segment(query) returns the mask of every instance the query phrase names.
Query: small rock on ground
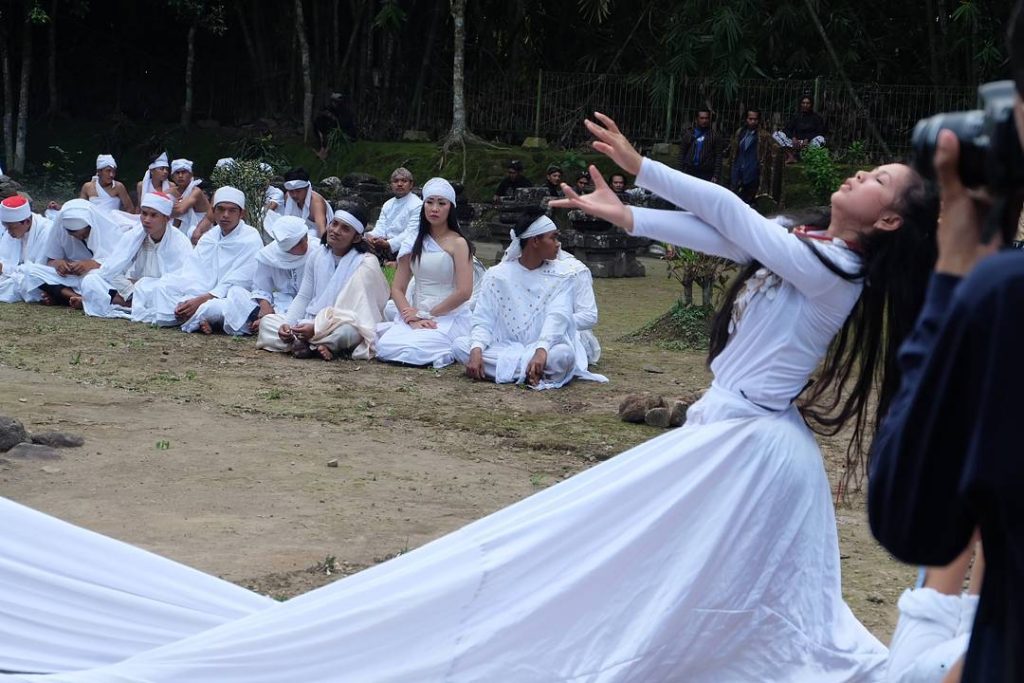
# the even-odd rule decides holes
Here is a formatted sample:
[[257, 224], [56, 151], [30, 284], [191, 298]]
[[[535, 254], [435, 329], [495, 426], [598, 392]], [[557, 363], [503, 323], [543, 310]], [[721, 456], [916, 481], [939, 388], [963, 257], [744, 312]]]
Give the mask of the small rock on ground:
[[57, 448], [78, 447], [83, 445], [85, 441], [82, 436], [64, 432], [56, 431], [51, 431], [47, 432], [37, 433], [31, 435], [31, 443]]
[[13, 458], [40, 460], [54, 460], [63, 458], [57, 450], [48, 446], [28, 443], [20, 443], [7, 451], [7, 456]]
[[665, 428], [669, 427], [670, 421], [670, 410], [665, 407], [656, 407], [647, 411], [645, 418], [646, 424], [657, 427]]
[[664, 400], [659, 396], [655, 396], [651, 394], [630, 394], [621, 401], [618, 410], [619, 418], [624, 421], [634, 423], [640, 423], [644, 422], [646, 414], [650, 409], [664, 406]]
[[5, 416], [0, 416], [0, 452], [7, 451], [18, 444], [28, 440], [28, 435], [22, 423], [17, 419]]
[[670, 410], [669, 426], [674, 428], [680, 426], [685, 423], [686, 417], [686, 412], [690, 406], [686, 402], [680, 401], [674, 401]]

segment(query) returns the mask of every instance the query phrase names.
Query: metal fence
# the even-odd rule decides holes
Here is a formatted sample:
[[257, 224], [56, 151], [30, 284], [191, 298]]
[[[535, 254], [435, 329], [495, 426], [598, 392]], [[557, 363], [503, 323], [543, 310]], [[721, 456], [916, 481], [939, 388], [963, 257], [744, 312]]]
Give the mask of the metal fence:
[[[865, 151], [875, 157], [884, 157], [883, 146], [871, 130], [869, 120], [895, 156], [908, 152], [910, 133], [918, 119], [939, 112], [973, 108], [977, 101], [975, 88], [914, 86], [857, 83], [851, 85], [861, 101], [858, 107], [844, 83], [825, 79], [805, 80], [749, 80], [740, 82], [733, 95], [727, 95], [722, 87], [697, 79], [682, 79], [657, 93], [636, 77], [572, 73], [540, 72], [535, 83], [514, 84], [491, 78], [467, 80], [466, 98], [468, 126], [479, 134], [513, 141], [536, 134], [553, 143], [571, 147], [587, 138], [581, 123], [585, 115], [597, 109], [620, 121], [632, 139], [645, 143], [676, 140], [692, 121], [696, 108], [711, 107], [719, 128], [726, 133], [738, 129], [748, 107], [760, 108], [764, 125], [771, 129], [782, 128], [796, 110], [800, 97], [808, 92], [815, 98], [816, 108], [828, 124], [830, 146], [841, 150], [860, 140]], [[432, 108], [432, 124], [442, 131], [450, 120], [450, 113], [439, 103]]]

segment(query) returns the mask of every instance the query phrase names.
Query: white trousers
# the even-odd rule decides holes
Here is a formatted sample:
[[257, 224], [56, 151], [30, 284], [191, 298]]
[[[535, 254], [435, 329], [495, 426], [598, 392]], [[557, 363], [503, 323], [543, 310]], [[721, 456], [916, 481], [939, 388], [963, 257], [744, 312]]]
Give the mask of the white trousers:
[[[575, 371], [575, 351], [572, 346], [562, 343], [553, 345], [548, 351], [543, 377], [544, 382], [557, 386], [567, 383]], [[499, 365], [504, 365], [506, 360], [505, 355], [510, 349], [504, 344], [495, 344], [482, 351], [485, 375], [489, 378], [494, 379], [500, 383], [507, 382], [521, 383], [525, 381], [526, 363], [519, 363], [519, 368], [513, 369], [510, 377], [498, 376], [506, 374], [499, 370]], [[457, 362], [464, 365], [468, 363], [470, 352], [471, 337], [466, 336], [456, 339], [453, 345], [453, 354]]]
[[[261, 319], [257, 341], [257, 348], [273, 352], [287, 353], [292, 351], [296, 342], [284, 342], [278, 334], [278, 329], [287, 322], [284, 315], [275, 313], [266, 315]], [[349, 324], [342, 324], [316, 345], [325, 346], [335, 355], [350, 351], [360, 344], [363, 340], [362, 336], [356, 328]]]
[[[775, 141], [783, 148], [791, 148], [794, 146], [791, 138], [782, 131], [776, 131], [772, 136]], [[811, 139], [809, 145], [811, 147], [823, 147], [826, 141], [824, 137], [819, 135]]]

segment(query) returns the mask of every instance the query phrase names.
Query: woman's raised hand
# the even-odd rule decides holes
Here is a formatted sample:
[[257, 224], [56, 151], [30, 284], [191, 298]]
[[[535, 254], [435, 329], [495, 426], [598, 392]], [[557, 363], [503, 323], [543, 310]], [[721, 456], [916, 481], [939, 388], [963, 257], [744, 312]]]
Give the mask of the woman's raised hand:
[[567, 184], [562, 183], [562, 190], [565, 195], [564, 199], [550, 200], [549, 206], [560, 208], [573, 208], [578, 209], [589, 215], [605, 220], [624, 229], [628, 232], [632, 232], [633, 226], [633, 217], [630, 208], [622, 203], [618, 196], [607, 184], [603, 177], [595, 166], [590, 165], [589, 172], [594, 184], [595, 190], [589, 194], [579, 195]]
[[609, 117], [599, 112], [594, 112], [594, 118], [598, 121], [585, 120], [585, 126], [596, 139], [591, 145], [597, 151], [607, 156], [626, 172], [634, 176], [639, 173], [642, 160], [642, 157], [618, 128], [616, 123]]

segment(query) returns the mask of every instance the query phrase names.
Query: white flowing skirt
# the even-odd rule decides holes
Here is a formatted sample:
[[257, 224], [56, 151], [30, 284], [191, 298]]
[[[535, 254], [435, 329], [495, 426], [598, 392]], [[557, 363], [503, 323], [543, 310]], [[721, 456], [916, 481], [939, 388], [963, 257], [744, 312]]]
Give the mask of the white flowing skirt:
[[283, 681], [464, 682], [585, 682], [875, 681], [883, 679], [887, 651], [855, 618], [841, 597], [838, 543], [830, 491], [817, 445], [795, 410], [772, 414], [717, 388], [690, 409], [688, 424], [398, 558], [266, 610], [108, 667], [41, 680], [122, 683], [186, 681], [193, 683], [266, 683]]

